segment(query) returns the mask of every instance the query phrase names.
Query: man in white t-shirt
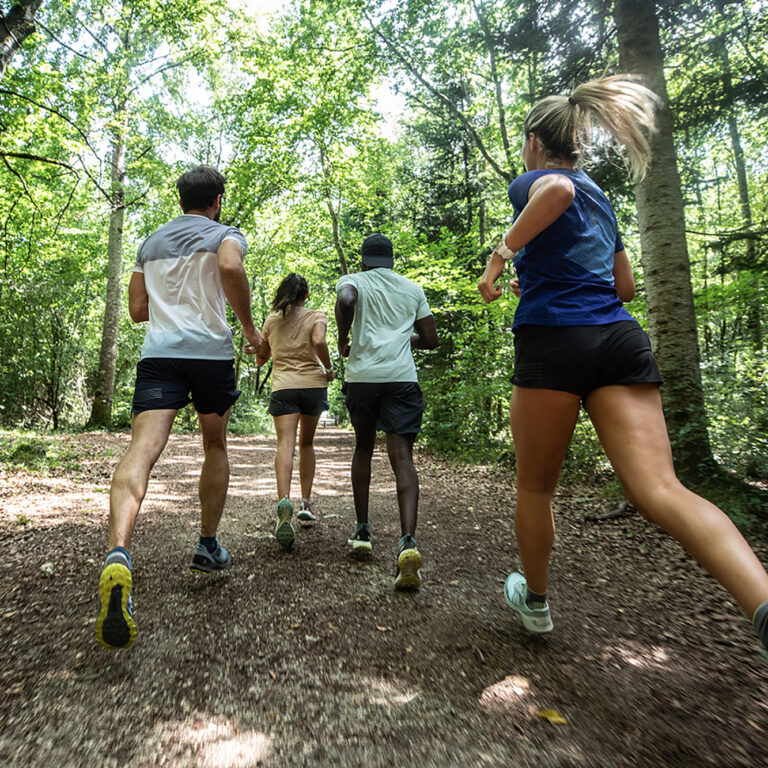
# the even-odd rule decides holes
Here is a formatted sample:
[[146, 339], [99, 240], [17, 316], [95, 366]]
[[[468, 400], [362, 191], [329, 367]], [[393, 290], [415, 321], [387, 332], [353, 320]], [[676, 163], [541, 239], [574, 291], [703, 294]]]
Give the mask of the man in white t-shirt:
[[392, 270], [394, 265], [392, 242], [382, 234], [367, 237], [361, 248], [363, 272], [342, 276], [337, 283], [336, 317], [338, 326], [338, 342], [341, 355], [349, 358], [343, 388], [356, 439], [351, 471], [357, 526], [355, 534], [347, 541], [356, 555], [368, 555], [372, 550], [368, 510], [371, 463], [377, 428], [386, 433], [388, 455], [395, 474], [402, 535], [398, 547], [398, 571], [395, 581], [395, 589], [415, 589], [421, 585], [421, 557], [414, 538], [419, 494], [419, 483], [412, 456], [413, 443], [421, 427], [423, 401], [411, 349], [435, 349], [438, 343], [434, 321], [422, 288]]
[[128, 551], [137, 515], [148, 486], [149, 474], [164, 449], [177, 412], [192, 401], [199, 417], [204, 453], [199, 485], [201, 512], [200, 539], [189, 567], [195, 572], [208, 573], [230, 566], [229, 552], [218, 544], [216, 533], [223, 510], [229, 479], [226, 431], [231, 409], [240, 393], [236, 388], [232, 333], [226, 321], [227, 300], [241, 324], [246, 341], [245, 351], [254, 354], [262, 341], [251, 315], [249, 282], [242, 263], [248, 244], [238, 229], [219, 223], [225, 182], [223, 175], [210, 166], [198, 166], [184, 173], [176, 182], [183, 214], [160, 227], [141, 244], [128, 290], [130, 316], [134, 322], [150, 321], [138, 365], [133, 401], [131, 443], [113, 475], [110, 494], [109, 549], [99, 580], [99, 605], [96, 627], [97, 640], [108, 648], [126, 648], [134, 642], [136, 631], [131, 598], [131, 558]]

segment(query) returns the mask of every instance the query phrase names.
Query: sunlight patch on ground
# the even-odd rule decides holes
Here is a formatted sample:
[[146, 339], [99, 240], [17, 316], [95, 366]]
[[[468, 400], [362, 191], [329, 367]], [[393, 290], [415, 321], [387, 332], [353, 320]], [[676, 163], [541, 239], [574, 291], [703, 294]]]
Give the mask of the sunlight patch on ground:
[[623, 645], [606, 646], [605, 651], [601, 654], [601, 658], [604, 662], [619, 661], [634, 667], [648, 669], [660, 669], [665, 667], [669, 661], [669, 654], [664, 648], [656, 646], [646, 646], [629, 641], [625, 641]]
[[528, 679], [520, 676], [508, 676], [502, 680], [484, 689], [480, 696], [479, 701], [480, 706], [484, 708], [524, 711], [533, 710], [533, 704], [525, 699], [531, 694], [531, 688]]
[[157, 726], [155, 730], [156, 755], [164, 758], [163, 765], [173, 768], [249, 768], [269, 757], [272, 751], [272, 740], [266, 733], [255, 731], [240, 731], [230, 722], [221, 718], [209, 719], [199, 716], [191, 716], [186, 721], [165, 723]]
[[370, 701], [375, 704], [390, 706], [402, 706], [411, 702], [419, 695], [419, 692], [406, 689], [401, 689], [389, 681], [377, 679], [370, 679], [366, 682], [371, 691]]

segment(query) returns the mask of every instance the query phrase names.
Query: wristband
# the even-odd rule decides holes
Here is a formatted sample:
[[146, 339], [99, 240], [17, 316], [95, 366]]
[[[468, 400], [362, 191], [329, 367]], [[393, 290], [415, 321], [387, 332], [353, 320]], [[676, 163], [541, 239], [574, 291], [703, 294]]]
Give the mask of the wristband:
[[498, 254], [505, 261], [513, 260], [518, 252], [511, 249], [506, 245], [506, 234], [495, 248], [493, 252]]

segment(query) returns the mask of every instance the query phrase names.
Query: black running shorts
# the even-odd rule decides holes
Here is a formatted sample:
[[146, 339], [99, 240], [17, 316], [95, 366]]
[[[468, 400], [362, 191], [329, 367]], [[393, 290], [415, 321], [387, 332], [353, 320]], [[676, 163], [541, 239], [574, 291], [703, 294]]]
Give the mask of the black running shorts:
[[356, 430], [365, 432], [378, 430], [395, 434], [415, 434], [421, 431], [421, 424], [423, 412], [423, 399], [421, 390], [417, 382], [390, 382], [372, 383], [346, 382], [342, 388], [352, 424]]
[[518, 387], [551, 389], [570, 392], [584, 398], [593, 390], [606, 385], [630, 385], [640, 383], [662, 384], [662, 378], [647, 335], [633, 319], [605, 325], [556, 327], [525, 325], [515, 329], [515, 363], [512, 383]]
[[242, 393], [235, 386], [234, 360], [221, 360], [174, 358], [144, 358], [139, 361], [131, 413], [139, 413], [150, 410], [171, 409], [179, 410], [192, 401], [197, 412], [203, 414], [216, 413], [222, 417]]
[[273, 417], [277, 417], [294, 413], [311, 416], [318, 416], [329, 407], [327, 396], [327, 387], [321, 388], [291, 388], [278, 390], [271, 393], [268, 411]]

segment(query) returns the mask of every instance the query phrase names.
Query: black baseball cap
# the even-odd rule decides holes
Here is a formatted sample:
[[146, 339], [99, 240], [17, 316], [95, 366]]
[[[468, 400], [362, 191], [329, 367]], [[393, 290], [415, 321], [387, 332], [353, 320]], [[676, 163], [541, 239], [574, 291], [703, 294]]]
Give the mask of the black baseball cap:
[[390, 239], [380, 234], [375, 234], [366, 238], [363, 242], [361, 249], [362, 262], [365, 266], [372, 267], [378, 267], [393, 268], [394, 263], [393, 254], [393, 246]]

